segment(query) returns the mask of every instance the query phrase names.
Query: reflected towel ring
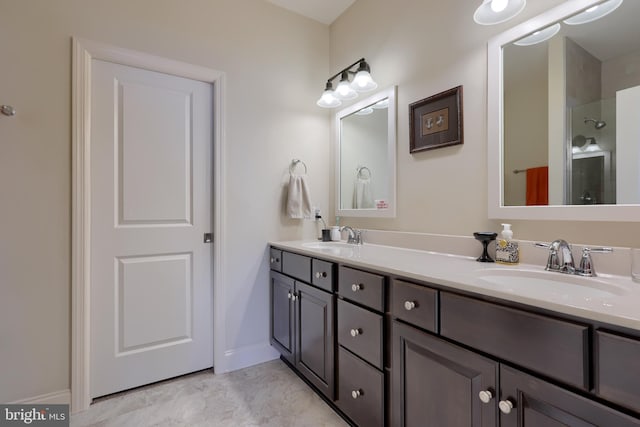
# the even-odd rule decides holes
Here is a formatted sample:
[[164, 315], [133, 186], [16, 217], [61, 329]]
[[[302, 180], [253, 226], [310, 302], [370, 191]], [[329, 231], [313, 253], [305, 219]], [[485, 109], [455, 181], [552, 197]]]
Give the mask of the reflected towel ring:
[[[365, 166], [362, 166], [357, 168], [357, 177], [360, 178], [366, 178], [371, 179], [372, 176], [371, 173], [370, 169]], [[362, 172], [365, 171], [368, 173], [368, 176], [364, 176], [363, 177]]]
[[301, 163], [304, 168], [304, 173], [307, 174], [307, 167], [305, 163], [301, 160], [297, 159], [293, 159], [291, 162], [289, 169], [289, 171], [292, 175], [293, 174], [297, 165]]

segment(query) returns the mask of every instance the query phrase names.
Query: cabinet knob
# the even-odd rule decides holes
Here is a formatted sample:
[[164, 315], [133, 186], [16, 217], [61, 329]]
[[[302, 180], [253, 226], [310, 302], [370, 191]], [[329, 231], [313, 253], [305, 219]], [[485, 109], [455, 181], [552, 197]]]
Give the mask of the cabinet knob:
[[492, 400], [493, 396], [492, 392], [489, 390], [484, 390], [479, 392], [479, 398], [484, 404], [488, 403]]
[[316, 272], [315, 277], [318, 278], [325, 278], [327, 277], [327, 273], [325, 272]]
[[288, 299], [292, 299], [292, 293], [290, 292], [288, 292], [288, 297], [287, 295]]
[[279, 262], [279, 258], [277, 258], [271, 257], [270, 260], [271, 263], [275, 263]]
[[405, 310], [410, 311], [416, 307], [416, 305], [414, 301], [405, 301], [404, 306]]
[[362, 397], [363, 393], [361, 389], [357, 389], [359, 390], [353, 390], [351, 393], [353, 399], [358, 399], [361, 395]]
[[352, 337], [356, 337], [362, 333], [361, 329], [357, 328], [349, 330]]
[[362, 284], [354, 284], [356, 283], [352, 284], [351, 288], [353, 292], [356, 292], [362, 289]]
[[296, 301], [296, 300], [298, 296], [295, 292], [291, 294], [291, 299], [292, 301]]
[[275, 260], [272, 256], [270, 259], [270, 263], [274, 263]]
[[514, 405], [512, 401], [508, 399], [507, 399], [500, 401], [498, 405], [500, 410], [503, 414], [510, 414], [512, 410], [514, 407]]

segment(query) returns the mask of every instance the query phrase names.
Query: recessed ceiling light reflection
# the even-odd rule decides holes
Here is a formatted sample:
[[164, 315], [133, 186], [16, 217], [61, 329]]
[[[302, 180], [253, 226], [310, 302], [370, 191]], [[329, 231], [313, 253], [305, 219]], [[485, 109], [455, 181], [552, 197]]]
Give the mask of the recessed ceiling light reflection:
[[367, 115], [372, 114], [374, 110], [373, 109], [372, 107], [366, 107], [360, 110], [355, 113], [357, 115]]
[[540, 43], [547, 40], [551, 38], [558, 33], [561, 27], [559, 23], [553, 25], [541, 30], [537, 31], [532, 34], [521, 39], [513, 43], [519, 46], [528, 46]]
[[386, 98], [382, 100], [373, 105], [372, 106], [373, 109], [384, 109], [388, 108], [389, 104], [389, 100], [390, 99]]
[[595, 5], [576, 15], [565, 20], [564, 23], [570, 25], [578, 25], [591, 22], [601, 18], [609, 14], [618, 8], [623, 2], [623, 0], [610, 0], [600, 4]]

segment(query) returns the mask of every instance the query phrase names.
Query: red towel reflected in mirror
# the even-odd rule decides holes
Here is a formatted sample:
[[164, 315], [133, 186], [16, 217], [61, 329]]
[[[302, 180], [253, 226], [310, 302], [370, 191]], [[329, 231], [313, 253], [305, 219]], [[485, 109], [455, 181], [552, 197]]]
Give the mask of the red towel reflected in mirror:
[[548, 205], [548, 169], [547, 165], [542, 167], [530, 168], [526, 170], [526, 206], [543, 205]]

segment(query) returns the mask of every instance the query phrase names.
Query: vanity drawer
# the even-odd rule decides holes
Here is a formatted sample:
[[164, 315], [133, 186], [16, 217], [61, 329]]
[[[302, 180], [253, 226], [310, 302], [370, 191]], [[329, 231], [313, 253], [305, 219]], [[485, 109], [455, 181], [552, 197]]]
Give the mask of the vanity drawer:
[[383, 320], [382, 316], [352, 304], [343, 300], [338, 300], [338, 343], [343, 346], [381, 370], [383, 366], [382, 356], [383, 354], [382, 344]]
[[292, 253], [283, 251], [282, 254], [282, 272], [297, 279], [310, 283], [311, 281], [311, 258], [309, 257]]
[[312, 284], [327, 291], [332, 292], [334, 291], [333, 281], [335, 264], [329, 262], [316, 259], [312, 259]]
[[392, 286], [392, 297], [391, 310], [394, 317], [421, 328], [433, 332], [437, 332], [437, 291], [427, 287], [410, 283], [400, 280], [394, 280]]
[[596, 356], [597, 360], [596, 367], [596, 393], [602, 397], [632, 410], [640, 412], [640, 339], [630, 338], [602, 331], [596, 331], [595, 338]]
[[441, 335], [495, 356], [560, 380], [589, 391], [589, 328], [585, 325], [554, 319], [499, 305], [452, 294], [440, 292], [440, 325]]
[[282, 269], [282, 251], [278, 249], [274, 248], [270, 248], [270, 269], [273, 270], [280, 272]]
[[338, 396], [337, 405], [347, 416], [359, 426], [374, 427], [383, 425], [384, 415], [384, 375], [343, 348], [339, 348], [339, 355]]
[[384, 276], [379, 275], [358, 270], [343, 266], [339, 267], [339, 279], [338, 292], [341, 296], [381, 312], [384, 310]]

